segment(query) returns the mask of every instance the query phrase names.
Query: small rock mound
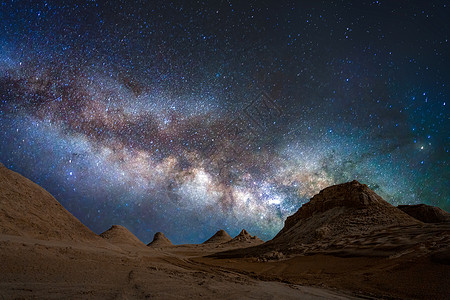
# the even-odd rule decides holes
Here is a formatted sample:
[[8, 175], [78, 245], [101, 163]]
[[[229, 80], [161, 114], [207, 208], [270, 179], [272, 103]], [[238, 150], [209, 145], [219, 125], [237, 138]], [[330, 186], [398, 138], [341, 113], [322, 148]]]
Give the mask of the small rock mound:
[[101, 237], [106, 240], [113, 244], [130, 246], [137, 247], [145, 247], [145, 244], [141, 241], [132, 233], [125, 227], [120, 225], [113, 225], [111, 228], [99, 235]]
[[437, 223], [450, 222], [450, 213], [447, 212], [437, 207], [432, 206], [424, 204], [418, 204], [416, 205], [402, 205], [396, 206], [401, 210], [412, 217], [425, 223]]
[[231, 236], [224, 230], [218, 230], [213, 236], [203, 243], [204, 244], [219, 243], [224, 243], [229, 241], [232, 240]]
[[251, 236], [244, 228], [238, 235], [228, 242], [231, 243], [242, 242], [246, 242], [251, 243], [258, 242], [262, 243], [263, 241], [256, 236]]
[[154, 236], [153, 241], [148, 244], [147, 246], [152, 247], [162, 247], [173, 246], [172, 242], [161, 232], [157, 232]]

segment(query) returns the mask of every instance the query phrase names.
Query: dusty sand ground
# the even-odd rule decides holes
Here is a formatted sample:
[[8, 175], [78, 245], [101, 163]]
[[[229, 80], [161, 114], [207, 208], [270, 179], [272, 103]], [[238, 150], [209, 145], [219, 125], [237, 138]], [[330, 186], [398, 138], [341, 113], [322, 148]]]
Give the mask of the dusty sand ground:
[[98, 247], [80, 243], [63, 241], [46, 241], [14, 236], [0, 235], [0, 299], [142, 299], [146, 298], [153, 299], [322, 299], [357, 299], [350, 294], [327, 289], [282, 283], [277, 280], [271, 281], [264, 281], [231, 269], [233, 265], [228, 266], [228, 262], [217, 260], [213, 262], [194, 257], [213, 253], [217, 247], [195, 245], [177, 246], [168, 248], [144, 249], [127, 247], [123, 249], [113, 245], [109, 247]]
[[321, 254], [295, 257], [284, 260], [264, 262], [251, 258], [239, 258], [219, 259], [206, 256], [225, 249], [223, 245], [184, 245], [160, 248], [124, 247], [86, 244], [67, 241], [46, 241], [15, 236], [0, 235], [0, 299], [138, 299], [271, 299], [380, 299], [447, 299], [450, 294], [449, 265], [431, 262], [428, 258], [405, 257], [397, 258], [365, 257], [339, 257]]
[[450, 291], [450, 285], [449, 281], [450, 269], [448, 265], [436, 264], [426, 258], [393, 260], [388, 258], [370, 257], [339, 257], [318, 254], [309, 256], [300, 256], [281, 261], [265, 262], [260, 262], [250, 259], [227, 259], [220, 260], [209, 258], [194, 258], [193, 261], [218, 266], [246, 274], [255, 279], [285, 282], [310, 286], [333, 288], [343, 291], [350, 291], [361, 296], [368, 297], [392, 299], [449, 299]]

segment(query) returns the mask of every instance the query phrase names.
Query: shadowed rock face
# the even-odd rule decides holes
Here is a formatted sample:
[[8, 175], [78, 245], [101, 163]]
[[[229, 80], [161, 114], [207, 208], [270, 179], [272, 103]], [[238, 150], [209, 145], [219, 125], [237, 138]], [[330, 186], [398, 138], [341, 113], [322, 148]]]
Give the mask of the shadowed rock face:
[[418, 204], [416, 205], [399, 205], [398, 208], [404, 212], [418, 220], [427, 223], [435, 223], [450, 222], [450, 213], [447, 212], [437, 207], [431, 206], [424, 204]]
[[141, 241], [125, 227], [120, 225], [113, 225], [111, 228], [101, 234], [102, 235], [99, 236], [113, 244], [136, 246], [137, 247], [145, 247], [145, 244]]
[[229, 241], [232, 240], [231, 236], [224, 230], [220, 230], [216, 232], [211, 238], [204, 242], [204, 244], [215, 243], [224, 243]]
[[89, 241], [102, 241], [99, 237], [91, 231], [72, 215], [49, 193], [41, 187], [21, 175], [6, 168], [0, 162], [0, 234], [23, 236], [45, 240], [66, 240]]
[[154, 236], [153, 241], [146, 246], [153, 247], [162, 247], [173, 246], [172, 242], [161, 232], [157, 232]]

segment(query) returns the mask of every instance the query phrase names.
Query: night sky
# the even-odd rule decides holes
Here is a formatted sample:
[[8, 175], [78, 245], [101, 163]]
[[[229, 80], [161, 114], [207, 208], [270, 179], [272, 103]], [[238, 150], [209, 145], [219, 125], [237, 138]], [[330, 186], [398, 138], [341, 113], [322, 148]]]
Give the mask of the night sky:
[[450, 1], [381, 1], [138, 1], [1, 1], [0, 13], [0, 160], [5, 166], [26, 176], [46, 189], [72, 213], [97, 234], [116, 224], [124, 225], [145, 242], [149, 242], [156, 231], [161, 231], [175, 243], [201, 243], [222, 228], [234, 236], [243, 228], [267, 241], [282, 228], [284, 220], [316, 193], [327, 186], [356, 179], [366, 184], [393, 205], [424, 203], [450, 210], [449, 165]]

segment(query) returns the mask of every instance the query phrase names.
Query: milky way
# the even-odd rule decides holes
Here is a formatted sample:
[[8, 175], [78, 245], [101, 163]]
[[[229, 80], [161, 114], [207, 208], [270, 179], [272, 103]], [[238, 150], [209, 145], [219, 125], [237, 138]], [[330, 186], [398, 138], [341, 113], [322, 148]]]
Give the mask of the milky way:
[[5, 1], [1, 5], [0, 66], [0, 157], [3, 164], [33, 180], [48, 190], [72, 213], [95, 232], [100, 233], [113, 224], [122, 224], [147, 243], [156, 231], [163, 231], [174, 243], [203, 242], [219, 229], [224, 229], [234, 236], [243, 228], [265, 239], [271, 239], [282, 227], [285, 219], [323, 187], [355, 179], [367, 184], [392, 204], [426, 203], [450, 210], [449, 167], [449, 45], [448, 4], [444, 1], [411, 2], [359, 1], [357, 5], [342, 1], [318, 1], [314, 4], [222, 1], [203, 3], [157, 1], [104, 3], [93, 1], [75, 3], [62, 1], [33, 3]]

